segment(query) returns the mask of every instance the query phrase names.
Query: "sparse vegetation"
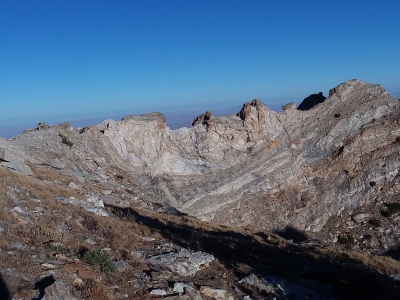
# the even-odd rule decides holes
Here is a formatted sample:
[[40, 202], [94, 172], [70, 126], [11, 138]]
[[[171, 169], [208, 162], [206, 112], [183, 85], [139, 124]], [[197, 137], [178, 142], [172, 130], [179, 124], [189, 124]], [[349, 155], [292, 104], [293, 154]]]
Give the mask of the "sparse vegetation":
[[73, 143], [64, 135], [60, 133], [57, 135], [62, 138], [61, 142], [65, 144], [71, 148], [73, 145]]
[[124, 179], [124, 176], [120, 174], [117, 174], [116, 177], [117, 179], [122, 180]]
[[[0, 168], [0, 197], [5, 200], [0, 207], [2, 225], [4, 229], [0, 243], [0, 263], [2, 267], [16, 269], [35, 278], [40, 277], [43, 272], [43, 266], [32, 263], [31, 258], [43, 251], [50, 261], [72, 262], [76, 258], [81, 260], [97, 276], [95, 280], [84, 279], [82, 285], [72, 285], [77, 298], [92, 299], [121, 299], [122, 292], [128, 294], [131, 299], [148, 299], [149, 292], [145, 283], [136, 278], [141, 286], [138, 288], [124, 278], [134, 278], [139, 273], [148, 271], [148, 266], [142, 257], [134, 253], [154, 253], [154, 246], [164, 243], [171, 243], [188, 248], [212, 253], [216, 258], [208, 267], [200, 270], [192, 280], [196, 286], [213, 285], [227, 288], [236, 282], [238, 277], [279, 269], [278, 277], [289, 278], [295, 273], [301, 271], [304, 265], [317, 264], [323, 266], [315, 278], [326, 278], [325, 267], [335, 274], [338, 279], [327, 280], [346, 295], [351, 295], [353, 287], [381, 291], [383, 285], [362, 285], [373, 275], [376, 270], [389, 274], [400, 273], [400, 263], [385, 257], [378, 257], [361, 253], [343, 251], [343, 247], [319, 248], [300, 248], [270, 233], [271, 239], [255, 234], [251, 228], [241, 228], [202, 221], [193, 217], [181, 215], [172, 215], [136, 207], [126, 208], [108, 206], [109, 217], [102, 217], [68, 204], [61, 204], [54, 198], [61, 197], [84, 197], [78, 191], [68, 188], [66, 184], [77, 179], [47, 166], [33, 167], [34, 177], [25, 177]], [[32, 211], [37, 206], [42, 207], [44, 214], [36, 216], [28, 216], [34, 221], [26, 223], [22, 217], [8, 211], [17, 204]], [[112, 260], [127, 260], [128, 266], [125, 271], [112, 273], [116, 270]], [[138, 194], [134, 184], [119, 191], [125, 197], [132, 197]], [[350, 248], [355, 242], [351, 235], [342, 235], [338, 242]], [[105, 190], [100, 184], [86, 182], [85, 189], [98, 191]], [[334, 230], [341, 221], [340, 217], [331, 217], [328, 225]], [[11, 245], [18, 242], [28, 245], [24, 251], [16, 251]], [[18, 190], [12, 199], [7, 193], [7, 185]], [[247, 293], [253, 298], [262, 297], [255, 288]], [[96, 242], [95, 246], [84, 243], [87, 236]], [[121, 170], [111, 174], [124, 174], [127, 181], [132, 179]], [[142, 236], [155, 237], [154, 241], [143, 241]], [[21, 289], [15, 295], [23, 296], [29, 292]], [[363, 240], [372, 240], [372, 235], [364, 234]], [[17, 255], [9, 256], [6, 251], [15, 251]], [[378, 225], [372, 218], [369, 223], [373, 226]], [[354, 273], [358, 279], [347, 277]], [[122, 175], [115, 175], [118, 179], [124, 179]], [[25, 199], [37, 199], [41, 201], [29, 201]], [[109, 251], [97, 250], [109, 247]], [[115, 290], [109, 286], [119, 286]], [[61, 276], [61, 280], [69, 281]], [[105, 276], [100, 271], [110, 275]]]
[[116, 271], [117, 270], [115, 266], [112, 262], [109, 256], [106, 252], [99, 250], [92, 251], [88, 250], [84, 251], [83, 250], [83, 254], [81, 257], [82, 260], [87, 263], [91, 265], [94, 265], [99, 267], [101, 271], [108, 275], [109, 274]]
[[343, 245], [349, 247], [353, 245], [354, 243], [354, 238], [349, 234], [345, 235], [340, 235], [338, 238], [338, 242]]
[[73, 248], [68, 248], [64, 246], [60, 245], [54, 246], [49, 244], [45, 246], [47, 250], [51, 251], [65, 255], [69, 258], [78, 258], [80, 253], [79, 249]]
[[108, 275], [116, 270], [115, 266], [112, 262], [109, 255], [105, 252], [100, 250], [89, 250], [85, 248], [79, 248], [81, 249], [73, 248], [68, 248], [64, 246], [59, 245], [55, 246], [51, 245], [47, 245], [46, 248], [53, 252], [60, 253], [70, 258], [77, 258], [91, 265], [94, 265], [100, 268], [101, 271]]

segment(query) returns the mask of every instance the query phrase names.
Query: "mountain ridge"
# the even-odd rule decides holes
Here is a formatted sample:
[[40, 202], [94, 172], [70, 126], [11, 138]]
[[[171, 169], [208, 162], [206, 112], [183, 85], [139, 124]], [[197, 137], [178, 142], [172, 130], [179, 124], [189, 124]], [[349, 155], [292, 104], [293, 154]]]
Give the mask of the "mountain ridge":
[[[136, 116], [126, 116], [120, 121], [106, 120], [96, 126], [82, 129], [78, 132], [68, 125], [60, 126], [74, 145], [71, 149], [78, 156], [101, 160], [138, 176], [139, 185], [157, 202], [173, 206], [184, 212], [204, 220], [212, 220], [216, 216], [226, 224], [245, 225], [264, 224], [253, 220], [259, 218], [242, 215], [240, 207], [245, 203], [249, 209], [257, 201], [277, 204], [286, 201], [288, 206], [299, 206], [298, 210], [286, 211], [284, 220], [259, 229], [268, 229], [290, 225], [303, 230], [319, 231], [331, 215], [357, 202], [356, 198], [370, 194], [368, 182], [357, 183], [361, 178], [354, 179], [343, 196], [337, 191], [326, 194], [312, 181], [323, 180], [323, 176], [313, 174], [313, 168], [326, 168], [340, 156], [349, 158], [349, 164], [355, 164], [348, 156], [360, 150], [359, 143], [365, 143], [364, 151], [376, 151], [376, 143], [383, 142], [387, 145], [393, 142], [399, 132], [396, 127], [383, 137], [391, 139], [390, 143], [377, 136], [371, 145], [369, 131], [362, 129], [374, 120], [388, 117], [397, 118], [398, 99], [391, 97], [381, 86], [368, 84], [359, 80], [351, 80], [331, 89], [327, 99], [309, 110], [300, 111], [291, 106], [280, 113], [271, 110], [258, 100], [245, 104], [237, 116], [212, 117], [190, 128], [171, 130], [167, 127], [165, 118], [160, 112]], [[34, 131], [11, 139], [39, 160], [61, 161], [73, 168], [78, 168], [77, 164], [59, 156], [55, 149], [49, 152], [37, 143], [33, 147], [29, 135], [38, 135], [40, 143], [51, 137], [47, 144], [56, 143], [56, 126], [48, 137], [43, 131]], [[386, 170], [387, 174], [398, 174], [394, 163], [387, 163]], [[261, 209], [272, 219], [283, 219], [278, 214], [270, 215], [262, 204], [253, 211]], [[318, 211], [315, 205], [320, 197], [330, 199]], [[326, 210], [333, 205], [331, 214]], [[361, 140], [355, 134], [363, 134]], [[370, 175], [369, 181], [377, 180]], [[335, 178], [344, 177], [336, 173]], [[339, 198], [333, 200], [332, 194]], [[93, 148], [97, 146], [100, 153]], [[361, 173], [357, 176], [367, 176]], [[270, 223], [265, 218], [264, 223]]]
[[[250, 299], [285, 299], [289, 297], [321, 299], [362, 299], [366, 297], [396, 299], [400, 293], [397, 281], [400, 276], [399, 252], [400, 222], [399, 181], [400, 159], [400, 100], [388, 94], [381, 86], [351, 79], [331, 89], [326, 99], [307, 110], [298, 110], [294, 103], [285, 104], [281, 113], [271, 110], [258, 99], [245, 103], [236, 115], [217, 117], [209, 111], [196, 117], [191, 128], [168, 129], [164, 114], [156, 113], [125, 117], [120, 121], [106, 120], [97, 125], [75, 129], [67, 122], [52, 127], [41, 121], [37, 127], [9, 140], [0, 138], [0, 236], [0, 288], [17, 299], [36, 299], [46, 291], [46, 297], [61, 299], [149, 299], [156, 296], [171, 299]], [[103, 272], [119, 272], [109, 276]], [[40, 293], [29, 298], [33, 291]]]

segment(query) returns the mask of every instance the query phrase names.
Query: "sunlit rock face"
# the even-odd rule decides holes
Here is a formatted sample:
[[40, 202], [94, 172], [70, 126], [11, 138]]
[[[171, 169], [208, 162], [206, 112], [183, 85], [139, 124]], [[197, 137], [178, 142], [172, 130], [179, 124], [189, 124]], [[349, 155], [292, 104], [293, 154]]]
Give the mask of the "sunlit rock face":
[[[260, 230], [279, 228], [289, 225], [299, 229], [319, 231], [330, 218], [339, 214], [345, 209], [369, 205], [384, 195], [393, 196], [398, 193], [399, 146], [396, 139], [400, 134], [399, 121], [399, 100], [386, 93], [382, 86], [366, 83], [359, 80], [351, 80], [332, 88], [327, 99], [307, 110], [298, 110], [293, 103], [284, 106], [284, 110], [280, 113], [271, 110], [259, 100], [245, 103], [237, 115], [217, 117], [208, 111], [195, 119], [192, 127], [171, 130], [166, 126], [165, 117], [159, 113], [125, 117], [121, 121], [107, 120], [96, 126], [78, 131], [71, 128], [57, 126], [20, 135], [7, 142], [18, 146], [38, 164], [42, 163], [65, 170], [77, 176], [108, 176], [111, 169], [125, 170], [132, 178], [132, 184], [138, 185], [153, 201], [172, 206], [183, 212], [203, 219], [225, 224], [248, 225]], [[61, 142], [60, 133], [64, 134], [74, 145], [69, 147]]]

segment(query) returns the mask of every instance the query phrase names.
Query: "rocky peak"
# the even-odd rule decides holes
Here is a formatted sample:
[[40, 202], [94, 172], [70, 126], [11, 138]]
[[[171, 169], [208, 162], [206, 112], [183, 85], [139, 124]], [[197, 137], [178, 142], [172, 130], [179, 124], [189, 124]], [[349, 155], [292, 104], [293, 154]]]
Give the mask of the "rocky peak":
[[283, 105], [282, 108], [283, 111], [293, 110], [297, 107], [296, 106], [294, 102], [290, 102], [290, 103]]
[[211, 111], [207, 110], [206, 112], [198, 116], [193, 120], [192, 125], [192, 126], [201, 125], [199, 124], [209, 126], [210, 124], [210, 122], [214, 117]]
[[258, 127], [264, 124], [266, 120], [265, 119], [265, 114], [266, 110], [269, 110], [267, 108], [261, 100], [257, 99], [253, 99], [251, 103], [247, 102], [244, 103], [241, 110], [237, 113], [237, 116], [246, 123], [247, 123], [253, 127]]

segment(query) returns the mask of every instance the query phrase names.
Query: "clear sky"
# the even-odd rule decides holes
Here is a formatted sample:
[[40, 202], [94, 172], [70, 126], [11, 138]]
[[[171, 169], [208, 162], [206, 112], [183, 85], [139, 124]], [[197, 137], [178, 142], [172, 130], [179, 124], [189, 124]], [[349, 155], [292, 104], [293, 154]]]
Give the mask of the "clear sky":
[[109, 116], [150, 111], [187, 110], [239, 105], [258, 97], [268, 105], [291, 101], [300, 101], [311, 93], [328, 90], [340, 83], [353, 78], [381, 84], [390, 92], [400, 92], [400, 1], [284, 0], [279, 1], [255, 0], [122, 0], [115, 1], [91, 0], [57, 1], [53, 0], [0, 0], [0, 126], [28, 120], [57, 120], [61, 121], [96, 116]]

